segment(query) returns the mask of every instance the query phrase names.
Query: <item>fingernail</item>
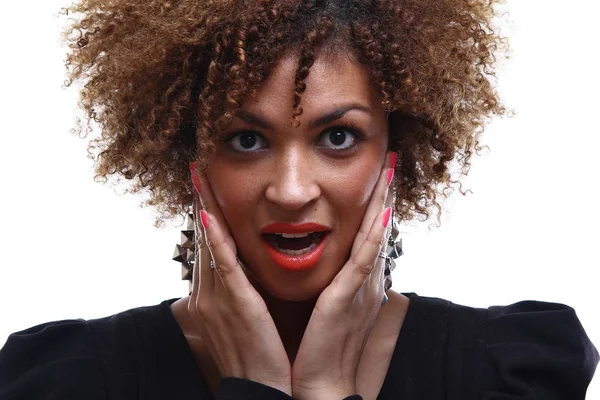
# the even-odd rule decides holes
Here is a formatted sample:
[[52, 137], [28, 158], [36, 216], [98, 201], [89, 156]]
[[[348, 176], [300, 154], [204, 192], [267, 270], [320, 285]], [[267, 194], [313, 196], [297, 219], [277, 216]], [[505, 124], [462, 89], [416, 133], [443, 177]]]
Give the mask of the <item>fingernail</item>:
[[200, 211], [201, 217], [201, 222], [205, 230], [207, 230], [209, 226], [208, 214], [203, 210]]
[[386, 228], [387, 228], [388, 225], [390, 220], [392, 208], [390, 207], [388, 207], [385, 211], [384, 213], [382, 223], [383, 221], [383, 227]]
[[397, 162], [398, 156], [396, 152], [391, 152], [390, 157], [390, 166], [391, 168], [395, 168], [396, 162]]
[[388, 171], [387, 176], [387, 186], [389, 187], [390, 184], [393, 178], [394, 174], [394, 168], [390, 168]]
[[199, 195], [201, 191], [201, 183], [198, 176], [196, 172], [197, 163], [192, 161], [189, 165], [190, 169], [191, 177], [193, 184]]

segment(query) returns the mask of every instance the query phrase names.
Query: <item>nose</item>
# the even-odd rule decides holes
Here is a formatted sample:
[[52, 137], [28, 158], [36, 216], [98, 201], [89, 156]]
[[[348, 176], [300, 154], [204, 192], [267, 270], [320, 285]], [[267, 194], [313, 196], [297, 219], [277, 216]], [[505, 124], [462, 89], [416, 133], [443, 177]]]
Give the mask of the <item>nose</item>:
[[316, 174], [317, 168], [311, 164], [311, 160], [299, 150], [293, 150], [279, 156], [273, 164], [273, 168], [272, 177], [266, 190], [265, 196], [269, 201], [278, 205], [287, 210], [298, 210], [317, 199], [321, 195], [321, 191]]

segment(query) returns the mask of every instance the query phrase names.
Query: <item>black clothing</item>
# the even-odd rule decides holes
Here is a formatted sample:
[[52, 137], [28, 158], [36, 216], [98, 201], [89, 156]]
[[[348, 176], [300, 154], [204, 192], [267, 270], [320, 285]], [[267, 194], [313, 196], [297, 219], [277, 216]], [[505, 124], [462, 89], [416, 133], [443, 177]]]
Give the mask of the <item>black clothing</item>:
[[[572, 308], [559, 304], [528, 301], [485, 309], [470, 308], [439, 299], [407, 294], [411, 300], [382, 389], [377, 399], [476, 400], [583, 399], [599, 360], [598, 352], [591, 343]], [[105, 400], [130, 399], [207, 400], [213, 398], [199, 372], [185, 338], [171, 312], [169, 300], [155, 306], [138, 308], [96, 320], [69, 320], [44, 324], [11, 335], [0, 353], [0, 400], [31, 399], [65, 399]], [[291, 397], [275, 389], [243, 379], [226, 378], [221, 383], [216, 399], [255, 400], [285, 400]]]

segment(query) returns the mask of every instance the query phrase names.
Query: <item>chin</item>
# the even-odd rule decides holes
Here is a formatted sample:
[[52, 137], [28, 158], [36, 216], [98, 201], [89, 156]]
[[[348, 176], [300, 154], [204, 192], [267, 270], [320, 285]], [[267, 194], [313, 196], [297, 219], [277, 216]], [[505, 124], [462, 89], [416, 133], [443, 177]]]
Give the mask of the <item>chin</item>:
[[268, 296], [282, 301], [293, 302], [303, 302], [316, 300], [329, 284], [332, 278], [325, 282], [321, 279], [314, 276], [310, 277], [306, 275], [305, 279], [293, 279], [284, 281], [264, 280], [258, 278], [250, 280], [254, 286], [263, 297]]

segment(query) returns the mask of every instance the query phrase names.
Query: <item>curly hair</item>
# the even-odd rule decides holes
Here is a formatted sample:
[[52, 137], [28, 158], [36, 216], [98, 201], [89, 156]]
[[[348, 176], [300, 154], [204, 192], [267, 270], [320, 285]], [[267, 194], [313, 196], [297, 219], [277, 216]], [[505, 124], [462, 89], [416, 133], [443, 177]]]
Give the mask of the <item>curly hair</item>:
[[127, 191], [147, 193], [148, 197], [143, 204], [155, 207], [158, 213], [157, 224], [190, 211], [193, 200], [189, 163], [196, 160], [205, 168], [214, 152], [214, 139], [217, 133], [227, 128], [244, 99], [258, 88], [280, 57], [292, 48], [299, 54], [291, 114], [292, 122], [302, 113], [301, 98], [306, 88], [305, 81], [317, 56], [326, 53], [343, 53], [365, 65], [371, 73], [372, 82], [382, 95], [382, 105], [389, 114], [389, 148], [399, 154], [394, 183], [397, 195], [395, 209], [400, 220], [427, 219], [436, 208], [439, 221], [441, 211], [439, 200], [447, 195], [469, 171], [471, 155], [481, 149], [479, 138], [487, 119], [507, 113], [493, 86], [496, 60], [508, 49], [507, 43], [492, 23], [497, 14], [497, 0], [91, 0], [82, 0], [61, 11], [73, 16], [62, 35], [69, 49], [65, 63], [68, 77], [65, 86], [82, 81], [79, 103], [88, 124], [75, 126], [76, 133], [84, 136], [90, 133], [94, 123], [100, 127], [99, 135], [90, 141], [88, 151], [95, 160], [96, 178], [106, 181], [111, 177], [128, 180]]

